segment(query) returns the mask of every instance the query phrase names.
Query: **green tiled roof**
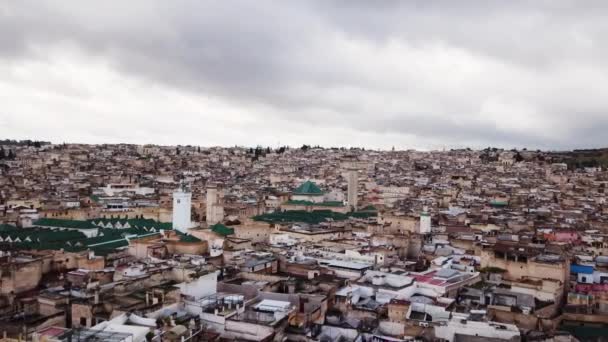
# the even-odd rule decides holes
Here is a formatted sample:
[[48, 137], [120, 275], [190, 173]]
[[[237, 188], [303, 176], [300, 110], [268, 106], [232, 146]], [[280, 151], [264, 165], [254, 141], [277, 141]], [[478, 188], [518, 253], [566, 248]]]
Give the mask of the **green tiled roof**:
[[130, 235], [129, 240], [136, 240], [152, 236], [160, 235], [160, 233], [156, 232], [151, 232], [153, 233], [148, 233], [142, 234], [135, 236], [131, 236]]
[[377, 208], [372, 205], [369, 205], [360, 210], [361, 211], [377, 211]]
[[311, 201], [299, 200], [290, 200], [286, 202], [286, 204], [290, 205], [294, 205], [315, 206], [336, 207], [342, 207], [344, 206], [343, 202], [337, 201], [328, 201], [316, 203]]
[[110, 240], [93, 244], [92, 243], [87, 246], [88, 247], [92, 249], [106, 249], [124, 247], [128, 246], [129, 244], [126, 238], [121, 238], [114, 240]]
[[131, 228], [153, 228], [167, 230], [172, 230], [172, 224], [170, 223], [159, 222], [155, 220], [151, 219], [121, 219], [117, 218], [111, 219], [103, 219], [95, 219], [89, 220], [92, 224], [97, 225], [101, 224], [104, 226], [106, 226], [108, 222], [114, 226], [116, 223], [120, 223], [123, 227], [127, 222]]
[[377, 217], [377, 212], [373, 211], [359, 211], [357, 212], [352, 212], [348, 214], [349, 217], [360, 218], [364, 218]]
[[78, 231], [55, 231], [48, 229], [18, 229], [20, 230], [8, 231], [4, 231], [0, 232], [0, 236], [4, 240], [10, 237], [11, 241], [18, 238], [22, 241], [29, 237], [32, 242], [36, 243], [65, 242], [70, 241], [75, 242], [86, 239], [86, 236], [82, 233]]
[[302, 205], [309, 206], [314, 204], [315, 203], [311, 201], [299, 200], [289, 200], [284, 204], [293, 205]]
[[34, 222], [34, 226], [41, 226], [62, 228], [83, 229], [93, 229], [98, 228], [89, 221], [71, 220], [60, 219], [46, 218], [42, 218]]
[[200, 242], [203, 241], [194, 236], [189, 234], [185, 234], [181, 232], [177, 231], [176, 231], [179, 237], [181, 242], [190, 242], [188, 243], [196, 242]]
[[0, 224], [0, 231], [2, 231], [9, 230], [7, 231], [18, 229], [16, 228], [18, 227], [7, 224]]
[[94, 251], [96, 255], [106, 256], [107, 255], [113, 252], [118, 248], [120, 248], [128, 246], [129, 244], [127, 240], [123, 238], [123, 239], [118, 240], [98, 245], [96, 245], [89, 248]]
[[[129, 245], [127, 238], [134, 239], [159, 234], [160, 229], [171, 230], [171, 223], [161, 223], [153, 220], [141, 219], [122, 220], [116, 219], [105, 220], [100, 219], [85, 221], [53, 219], [44, 218], [35, 222], [36, 225], [52, 228], [37, 227], [22, 229], [8, 225], [0, 225], [0, 237], [4, 240], [10, 237], [11, 242], [0, 242], [0, 246], [9, 246], [15, 249], [56, 250], [62, 249], [73, 252], [82, 251], [88, 249], [92, 250], [99, 255], [106, 255], [121, 247], [125, 247]], [[114, 229], [99, 228], [99, 234], [95, 237], [88, 238], [81, 232], [74, 230], [61, 230], [61, 228], [84, 229], [97, 228], [93, 223], [115, 223], [119, 221], [123, 224], [129, 222], [132, 228]], [[196, 242], [201, 241], [195, 237], [182, 234], [179, 240], [187, 242]], [[22, 242], [13, 242], [18, 239]]]
[[312, 224], [316, 224], [327, 221], [328, 219], [332, 219], [336, 221], [342, 221], [348, 219], [348, 215], [340, 213], [333, 212], [330, 210], [316, 210], [309, 212], [302, 210], [291, 210], [293, 211], [278, 212], [259, 215], [252, 218], [256, 221], [262, 221], [270, 223], [281, 222], [302, 222]]
[[508, 202], [506, 201], [490, 201], [490, 205], [492, 206], [499, 207], [503, 207], [508, 205]]
[[[63, 249], [67, 251], [79, 251], [85, 249], [85, 244], [86, 236], [81, 232], [73, 230], [61, 230], [35, 227], [24, 229], [15, 228], [12, 230], [4, 230], [0, 231], [0, 236], [3, 240], [2, 244], [10, 245], [12, 248], [19, 249], [50, 250], [56, 250]], [[13, 242], [6, 242], [10, 239]], [[20, 241], [22, 242], [15, 242], [15, 240]]]
[[294, 194], [299, 195], [323, 195], [323, 193], [321, 190], [314, 182], [310, 181], [306, 181], [297, 188], [294, 192]]
[[233, 235], [234, 233], [234, 229], [232, 228], [230, 228], [222, 224], [218, 223], [213, 225], [210, 228], [212, 231], [216, 233], [224, 236]]

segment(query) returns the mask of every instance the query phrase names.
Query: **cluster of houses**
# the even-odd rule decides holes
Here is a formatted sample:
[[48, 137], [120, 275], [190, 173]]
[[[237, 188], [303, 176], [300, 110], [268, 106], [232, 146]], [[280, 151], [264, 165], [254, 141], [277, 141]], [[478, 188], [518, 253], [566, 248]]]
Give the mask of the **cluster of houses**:
[[307, 148], [269, 150], [260, 154], [245, 148], [218, 148], [64, 144], [19, 147], [14, 159], [1, 161], [0, 176], [0, 328], [4, 341], [23, 339], [42, 341], [378, 341], [572, 341], [581, 336], [601, 337], [608, 323], [608, 212], [605, 206], [607, 172], [599, 168], [571, 169], [542, 152], [489, 150], [483, 151], [460, 150], [439, 152], [383, 151]]

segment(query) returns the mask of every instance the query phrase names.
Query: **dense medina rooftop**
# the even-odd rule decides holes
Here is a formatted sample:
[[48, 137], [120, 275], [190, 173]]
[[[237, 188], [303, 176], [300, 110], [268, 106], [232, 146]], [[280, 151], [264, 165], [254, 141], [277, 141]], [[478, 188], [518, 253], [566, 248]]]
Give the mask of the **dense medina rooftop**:
[[[608, 320], [606, 300], [608, 213], [605, 209], [608, 174], [604, 168], [578, 166], [574, 154], [490, 149], [423, 152], [411, 151], [366, 151], [358, 149], [286, 148], [280, 149], [215, 148], [118, 145], [35, 145], [10, 145], [14, 153], [9, 160], [0, 160], [0, 317], [18, 317], [0, 321], [0, 330], [17, 339], [26, 330], [28, 338], [50, 336], [85, 336], [126, 330], [138, 342], [160, 335], [175, 340], [199, 334], [209, 340], [286, 340], [324, 339], [398, 341], [417, 339], [457, 341], [477, 338], [514, 341], [571, 337], [562, 331], [585, 335], [570, 325]], [[591, 335], [600, 335], [601, 328], [590, 326]]]

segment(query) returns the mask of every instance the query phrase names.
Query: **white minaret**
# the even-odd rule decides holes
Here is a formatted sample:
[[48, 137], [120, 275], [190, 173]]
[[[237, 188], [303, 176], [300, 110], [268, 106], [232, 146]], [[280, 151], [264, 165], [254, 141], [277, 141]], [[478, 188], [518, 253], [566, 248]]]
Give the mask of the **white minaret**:
[[347, 194], [347, 201], [349, 205], [355, 212], [357, 208], [358, 192], [358, 170], [349, 170], [347, 174], [347, 181], [348, 185]]
[[423, 207], [423, 211], [420, 215], [419, 230], [420, 234], [430, 234], [431, 232], [431, 218], [427, 207]]
[[190, 191], [187, 187], [185, 183], [182, 183], [178, 189], [173, 193], [173, 211], [172, 216], [173, 228], [182, 232], [186, 233], [188, 228], [193, 227], [191, 220], [191, 201], [192, 195]]

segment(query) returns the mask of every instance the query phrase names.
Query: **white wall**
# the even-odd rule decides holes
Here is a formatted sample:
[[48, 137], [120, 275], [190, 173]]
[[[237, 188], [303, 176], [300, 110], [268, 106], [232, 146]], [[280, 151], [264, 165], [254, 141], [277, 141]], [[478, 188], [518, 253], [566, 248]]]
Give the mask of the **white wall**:
[[420, 223], [419, 230], [421, 234], [427, 234], [431, 233], [431, 218], [428, 214], [424, 213], [426, 214], [421, 214], [420, 219]]
[[191, 296], [197, 299], [215, 294], [217, 291], [217, 277], [220, 271], [216, 271], [211, 273], [204, 275], [195, 280], [188, 282], [181, 283], [176, 285], [180, 288], [182, 294], [185, 295]]
[[[508, 340], [516, 336], [520, 336], [520, 333], [517, 327], [511, 324], [488, 322], [484, 322], [468, 321], [464, 324], [454, 320], [452, 320], [446, 325], [435, 326], [435, 335], [437, 338], [444, 339], [448, 341], [454, 341], [455, 335], [456, 333], [464, 335], [475, 336]], [[494, 327], [499, 325], [507, 328], [505, 329], [498, 329]]]

